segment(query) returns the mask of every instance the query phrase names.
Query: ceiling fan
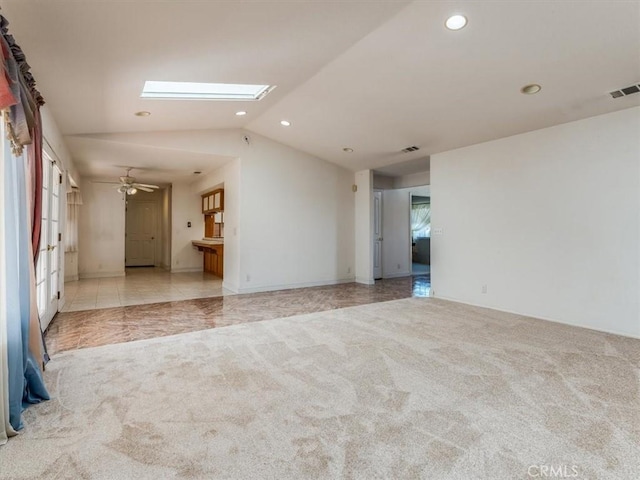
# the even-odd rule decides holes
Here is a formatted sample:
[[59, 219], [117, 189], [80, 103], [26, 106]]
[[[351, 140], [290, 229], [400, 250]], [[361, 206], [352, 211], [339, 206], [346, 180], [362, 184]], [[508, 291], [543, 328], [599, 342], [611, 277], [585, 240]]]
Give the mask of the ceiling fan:
[[137, 183], [134, 178], [129, 175], [133, 167], [126, 168], [126, 175], [119, 177], [120, 184], [117, 188], [118, 192], [122, 193], [126, 193], [128, 195], [132, 195], [136, 194], [139, 189], [146, 192], [152, 192], [160, 187], [156, 185]]

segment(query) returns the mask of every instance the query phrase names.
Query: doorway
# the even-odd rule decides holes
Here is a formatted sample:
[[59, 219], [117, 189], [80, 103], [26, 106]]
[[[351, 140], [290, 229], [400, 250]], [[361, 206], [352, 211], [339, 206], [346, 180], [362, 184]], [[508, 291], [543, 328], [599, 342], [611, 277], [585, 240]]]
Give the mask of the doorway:
[[430, 244], [431, 228], [431, 200], [429, 196], [411, 195], [411, 231], [412, 275], [430, 275], [431, 257], [431, 248]]
[[156, 262], [156, 249], [157, 227], [158, 223], [157, 218], [157, 201], [135, 200], [127, 198], [125, 229], [125, 267], [155, 266]]
[[41, 237], [36, 270], [36, 289], [38, 309], [41, 321], [41, 327], [44, 331], [58, 311], [60, 295], [60, 286], [59, 277], [62, 253], [61, 248], [60, 210], [61, 206], [60, 198], [62, 183], [62, 172], [50, 154], [43, 150], [42, 161], [43, 166], [42, 188]]
[[382, 233], [382, 199], [383, 191], [374, 191], [374, 196], [373, 211], [374, 215], [373, 226], [373, 243], [374, 247], [373, 252], [373, 274], [374, 280], [378, 280], [382, 278], [382, 244], [383, 240]]

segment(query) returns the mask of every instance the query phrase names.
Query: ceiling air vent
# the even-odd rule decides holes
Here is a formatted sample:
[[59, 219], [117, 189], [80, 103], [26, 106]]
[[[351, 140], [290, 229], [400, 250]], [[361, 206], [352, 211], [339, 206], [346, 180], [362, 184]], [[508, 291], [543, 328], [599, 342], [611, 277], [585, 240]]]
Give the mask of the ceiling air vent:
[[613, 99], [614, 98], [618, 98], [636, 93], [640, 92], [640, 84], [636, 84], [638, 85], [632, 85], [628, 87], [620, 89], [615, 91], [609, 92]]
[[412, 146], [410, 146], [403, 149], [401, 151], [405, 153], [413, 152], [419, 150], [419, 147], [414, 145]]

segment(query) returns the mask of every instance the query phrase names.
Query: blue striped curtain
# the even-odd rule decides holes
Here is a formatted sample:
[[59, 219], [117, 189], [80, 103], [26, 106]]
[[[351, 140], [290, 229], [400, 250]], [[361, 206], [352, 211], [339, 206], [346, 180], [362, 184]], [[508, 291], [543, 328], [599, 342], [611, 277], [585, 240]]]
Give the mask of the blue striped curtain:
[[30, 196], [27, 191], [27, 162], [23, 155], [17, 157], [13, 155], [8, 142], [4, 142], [1, 162], [3, 186], [4, 225], [0, 234], [4, 236], [5, 283], [0, 286], [4, 291], [5, 304], [0, 306], [5, 311], [2, 317], [6, 323], [6, 348], [8, 364], [8, 388], [9, 422], [15, 431], [23, 427], [21, 413], [28, 405], [49, 399], [40, 367], [42, 363], [41, 353], [30, 348], [30, 336], [37, 332], [32, 332], [35, 304], [32, 300], [35, 293], [33, 282], [33, 264], [31, 226], [29, 209], [31, 204]]

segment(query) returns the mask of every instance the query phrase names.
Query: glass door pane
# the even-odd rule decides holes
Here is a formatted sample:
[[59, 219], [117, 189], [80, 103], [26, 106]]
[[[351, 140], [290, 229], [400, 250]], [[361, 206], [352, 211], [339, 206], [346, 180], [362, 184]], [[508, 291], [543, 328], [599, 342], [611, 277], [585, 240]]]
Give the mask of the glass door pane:
[[60, 244], [59, 240], [60, 220], [61, 171], [47, 153], [43, 151], [43, 173], [41, 238], [36, 276], [37, 300], [42, 329], [45, 329], [58, 311], [58, 295], [60, 256]]

